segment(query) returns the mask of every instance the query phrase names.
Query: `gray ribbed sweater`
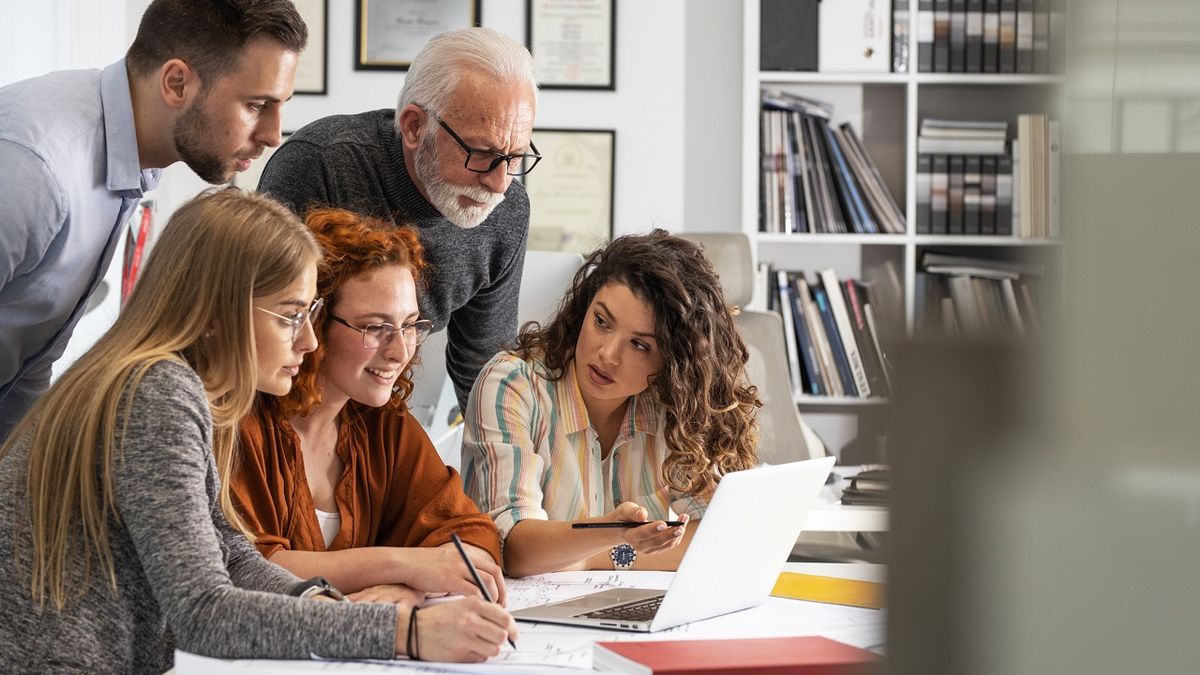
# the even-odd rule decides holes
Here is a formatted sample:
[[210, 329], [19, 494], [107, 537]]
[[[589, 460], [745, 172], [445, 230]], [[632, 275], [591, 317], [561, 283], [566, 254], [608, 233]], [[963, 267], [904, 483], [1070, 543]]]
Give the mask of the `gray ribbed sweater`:
[[117, 577], [117, 592], [95, 571], [79, 597], [73, 597], [63, 612], [34, 606], [30, 592], [30, 533], [24, 496], [26, 470], [30, 449], [27, 434], [0, 463], [0, 579], [6, 592], [0, 610], [0, 670], [38, 672], [161, 672], [172, 664], [172, 643], [182, 650], [215, 657], [309, 658], [312, 654], [347, 657], [390, 658], [394, 652], [396, 605], [316, 602], [283, 595], [298, 579], [266, 559], [224, 520], [218, 501], [219, 481], [211, 450], [211, 416], [201, 381], [193, 370], [183, 364], [162, 362], [151, 367], [138, 388], [124, 444], [118, 450], [113, 477], [119, 521], [109, 518], [109, 536]]
[[[471, 389], [482, 366], [516, 336], [518, 302], [529, 224], [529, 202], [522, 183], [513, 180], [502, 202], [478, 227], [463, 229], [446, 220], [417, 190], [405, 164], [401, 144], [394, 127], [395, 110], [384, 109], [353, 115], [330, 116], [305, 125], [274, 153], [264, 170], [258, 189], [287, 205], [301, 216], [312, 206], [332, 206], [383, 219], [412, 225], [417, 231], [431, 266], [419, 295], [421, 317], [431, 320], [435, 331], [447, 329], [446, 365], [460, 404], [464, 409]], [[466, 157], [460, 153], [443, 161], [463, 162]]]

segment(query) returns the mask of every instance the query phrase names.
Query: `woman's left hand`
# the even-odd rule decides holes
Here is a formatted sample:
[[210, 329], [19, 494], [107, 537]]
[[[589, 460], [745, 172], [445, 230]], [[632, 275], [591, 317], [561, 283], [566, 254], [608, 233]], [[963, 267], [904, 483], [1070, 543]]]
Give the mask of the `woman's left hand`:
[[[624, 529], [622, 536], [624, 542], [630, 545], [640, 554], [658, 553], [676, 547], [682, 540], [690, 517], [684, 513], [680, 518], [684, 525], [672, 528], [662, 520], [651, 521], [645, 525]], [[612, 512], [615, 521], [644, 521], [648, 519], [648, 510], [633, 502], [624, 502]]]
[[347, 598], [354, 602], [383, 603], [392, 603], [399, 604], [404, 603], [419, 604], [426, 599], [426, 593], [402, 584], [384, 584], [365, 588], [357, 592], [348, 594]]

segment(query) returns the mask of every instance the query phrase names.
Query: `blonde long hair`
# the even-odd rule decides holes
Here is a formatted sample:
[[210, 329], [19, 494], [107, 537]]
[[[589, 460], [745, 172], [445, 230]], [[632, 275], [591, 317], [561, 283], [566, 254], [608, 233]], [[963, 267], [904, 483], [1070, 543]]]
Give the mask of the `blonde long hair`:
[[110, 330], [55, 383], [22, 420], [0, 451], [3, 458], [20, 437], [31, 434], [26, 490], [32, 538], [32, 597], [41, 606], [48, 596], [59, 611], [67, 604], [73, 571], [82, 565], [85, 586], [95, 563], [116, 589], [116, 578], [107, 526], [108, 518], [117, 515], [113, 486], [113, 460], [121, 448], [135, 391], [151, 366], [162, 361], [184, 362], [196, 371], [203, 382], [213, 417], [213, 451], [221, 479], [220, 504], [231, 525], [244, 529], [231, 500], [228, 480], [234, 460], [237, 422], [250, 410], [256, 391], [256, 356], [251, 315], [253, 299], [283, 290], [320, 258], [320, 250], [309, 230], [287, 209], [271, 200], [229, 188], [206, 193], [179, 207], [164, 229], [127, 304]]

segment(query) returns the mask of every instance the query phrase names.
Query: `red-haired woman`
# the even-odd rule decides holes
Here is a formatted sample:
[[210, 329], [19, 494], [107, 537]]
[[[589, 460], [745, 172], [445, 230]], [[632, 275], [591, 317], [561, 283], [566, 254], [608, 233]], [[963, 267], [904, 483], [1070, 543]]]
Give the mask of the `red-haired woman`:
[[[492, 597], [503, 603], [505, 596], [496, 528], [464, 494], [459, 475], [441, 461], [423, 429], [407, 411], [406, 402], [412, 388], [410, 364], [431, 326], [418, 315], [417, 284], [426, 265], [417, 233], [340, 209], [311, 211], [306, 220], [326, 254], [318, 268], [317, 289], [327, 304], [313, 325], [320, 344], [300, 368], [293, 389], [284, 397], [261, 396], [241, 427], [241, 454], [232, 486], [235, 502], [263, 555], [302, 578], [320, 576], [355, 600], [414, 603], [433, 593], [480, 594], [451, 540], [451, 533], [458, 533]], [[435, 658], [433, 644], [486, 657], [497, 653], [499, 644], [515, 630], [511, 617], [498, 606], [455, 602], [442, 605], [463, 605], [457, 616], [423, 613], [418, 623], [422, 657]], [[455, 619], [479, 627], [468, 635], [448, 628]], [[454, 652], [449, 660], [467, 657]]]

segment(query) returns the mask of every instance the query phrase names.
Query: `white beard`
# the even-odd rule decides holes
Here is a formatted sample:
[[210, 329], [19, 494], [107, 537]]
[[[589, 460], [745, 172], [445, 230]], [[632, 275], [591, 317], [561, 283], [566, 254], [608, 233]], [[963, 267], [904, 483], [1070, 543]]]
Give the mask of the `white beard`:
[[[430, 202], [442, 215], [455, 225], [464, 229], [469, 229], [480, 225], [504, 199], [505, 195], [501, 193], [494, 193], [487, 189], [476, 185], [468, 186], [455, 185], [439, 179], [440, 159], [434, 145], [433, 135], [427, 135], [420, 144], [414, 156], [414, 172], [417, 178], [424, 186]], [[483, 205], [462, 207], [459, 200], [460, 195]]]

